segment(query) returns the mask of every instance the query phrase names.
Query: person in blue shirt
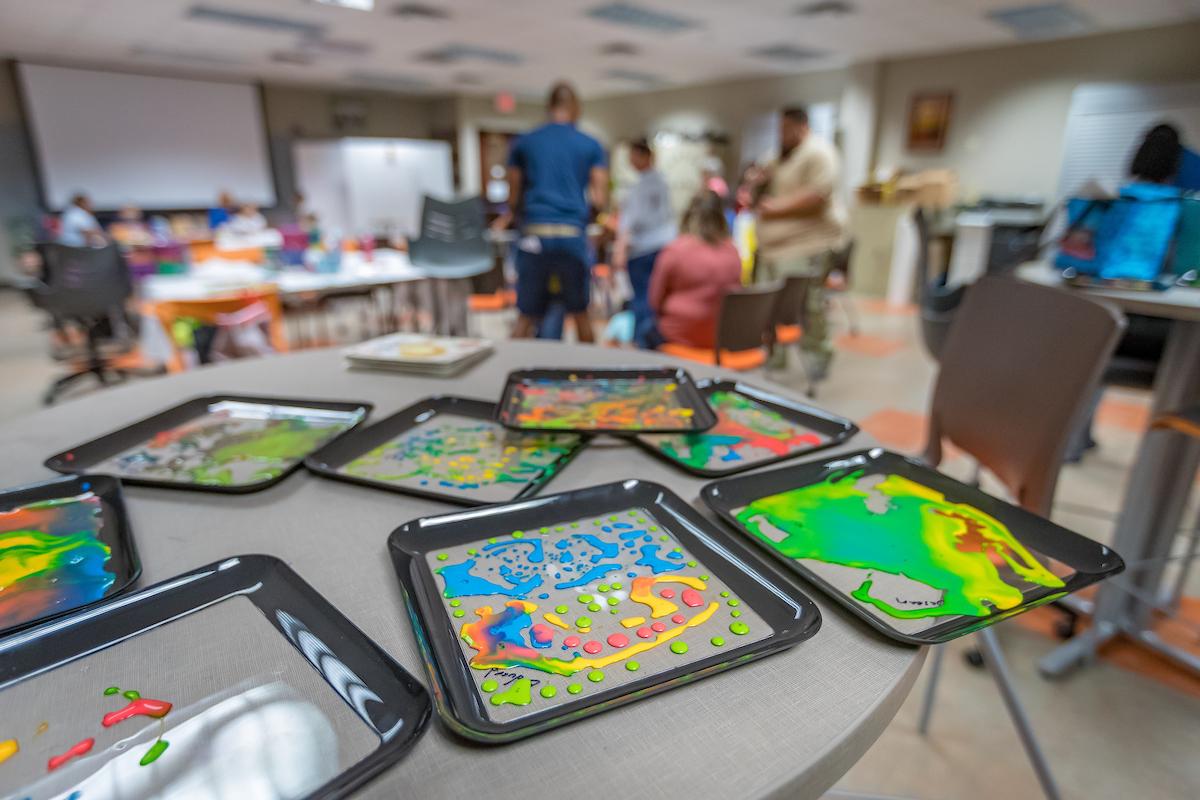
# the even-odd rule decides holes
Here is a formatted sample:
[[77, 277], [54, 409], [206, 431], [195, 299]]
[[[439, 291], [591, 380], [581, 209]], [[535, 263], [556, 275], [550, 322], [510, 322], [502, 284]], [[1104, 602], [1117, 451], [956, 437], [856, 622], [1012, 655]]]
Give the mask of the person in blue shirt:
[[[592, 343], [594, 336], [588, 313], [590, 277], [586, 233], [592, 205], [602, 207], [607, 199], [607, 159], [599, 142], [575, 128], [580, 115], [580, 104], [574, 89], [567, 83], [557, 83], [548, 95], [548, 122], [520, 137], [514, 144], [509, 159], [510, 208], [516, 210], [520, 231], [516, 258], [518, 319], [512, 333], [513, 338], [531, 338], [548, 309], [552, 295], [556, 295], [573, 321], [579, 341]], [[499, 229], [512, 223], [512, 211], [493, 223]]]

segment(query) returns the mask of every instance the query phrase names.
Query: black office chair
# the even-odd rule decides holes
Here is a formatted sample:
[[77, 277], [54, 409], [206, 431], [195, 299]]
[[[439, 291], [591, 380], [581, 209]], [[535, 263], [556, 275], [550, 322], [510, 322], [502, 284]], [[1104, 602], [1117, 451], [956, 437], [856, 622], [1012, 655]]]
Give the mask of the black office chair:
[[134, 350], [136, 339], [126, 313], [126, 304], [133, 291], [130, 273], [116, 246], [112, 244], [102, 248], [74, 247], [57, 244], [42, 244], [37, 247], [43, 264], [42, 281], [28, 291], [32, 304], [50, 314], [58, 339], [53, 355], [55, 359], [74, 364], [72, 371], [54, 381], [42, 396], [44, 405], [51, 405], [65, 389], [88, 376], [95, 376], [102, 385], [108, 385], [113, 377], [122, 380], [133, 374], [132, 370], [118, 366], [117, 361]]
[[922, 209], [918, 207], [914, 212], [913, 219], [918, 235], [917, 270], [918, 292], [922, 339], [926, 350], [935, 360], [939, 361], [955, 312], [962, 301], [968, 286], [947, 287], [944, 276], [931, 278], [929, 224]]
[[493, 253], [491, 244], [485, 237], [485, 221], [483, 200], [478, 196], [457, 201], [444, 201], [426, 196], [423, 202], [420, 236], [409, 244], [409, 255], [412, 265], [423, 272], [432, 285], [432, 300], [435, 331], [444, 335], [465, 335], [467, 331], [467, 313], [472, 279], [493, 269]]

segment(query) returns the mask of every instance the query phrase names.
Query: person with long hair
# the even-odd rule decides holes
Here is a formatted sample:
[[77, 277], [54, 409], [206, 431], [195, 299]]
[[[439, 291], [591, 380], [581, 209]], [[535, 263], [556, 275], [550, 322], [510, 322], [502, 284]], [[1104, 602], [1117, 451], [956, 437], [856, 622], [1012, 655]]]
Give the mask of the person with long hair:
[[654, 349], [667, 341], [695, 347], [712, 348], [715, 342], [717, 321], [725, 294], [741, 286], [741, 264], [738, 252], [732, 243], [721, 198], [712, 190], [703, 190], [693, 199], [683, 217], [680, 236], [661, 251], [654, 267], [649, 290], [649, 303], [654, 315], [636, 333], [636, 342], [641, 348]]

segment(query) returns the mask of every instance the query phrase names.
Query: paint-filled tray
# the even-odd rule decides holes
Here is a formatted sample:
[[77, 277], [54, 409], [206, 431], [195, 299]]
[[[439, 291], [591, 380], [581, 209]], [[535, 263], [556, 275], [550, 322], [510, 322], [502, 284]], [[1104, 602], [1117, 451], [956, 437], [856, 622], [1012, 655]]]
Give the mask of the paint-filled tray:
[[716, 417], [697, 389], [689, 373], [681, 368], [616, 369], [529, 369], [510, 372], [497, 409], [497, 420], [510, 429], [619, 434], [702, 431], [716, 424]]
[[62, 473], [92, 472], [117, 476], [125, 483], [226, 492], [253, 492], [272, 485], [300, 466], [305, 457], [332, 439], [359, 424], [372, 409], [369, 403], [224, 395], [200, 396], [109, 434], [48, 458], [44, 465]]
[[851, 421], [740, 382], [721, 380], [702, 380], [696, 386], [715, 413], [718, 423], [704, 432], [639, 435], [635, 440], [648, 451], [690, 473], [706, 477], [720, 477], [806, 454], [841, 443], [856, 433], [858, 429]]
[[86, 475], [59, 479], [0, 492], [0, 637], [32, 625], [95, 604], [128, 588], [136, 581], [141, 571], [118, 480], [106, 476]]
[[952, 479], [902, 455], [876, 449], [715, 482], [702, 489], [703, 500], [725, 520], [789, 568], [885, 634], [907, 643], [932, 644], [944, 642], [1053, 600], [1121, 571], [1125, 564], [1113, 550], [1033, 514]]
[[780, 575], [662, 485], [631, 480], [514, 503], [411, 521], [391, 534], [389, 547], [430, 675], [441, 689], [434, 693], [443, 719], [460, 735], [493, 744], [524, 737], [687, 683], [800, 642], [816, 633], [821, 619], [815, 604]]
[[450, 396], [428, 398], [374, 424], [338, 438], [304, 460], [307, 468], [324, 476], [374, 487], [472, 505], [505, 502], [535, 494], [585, 445], [585, 438], [573, 433], [512, 432], [495, 422], [495, 403]]
[[422, 686], [280, 560], [254, 555], [225, 559], [75, 615], [0, 640], [0, 795], [32, 798], [183, 797], [344, 798], [402, 757], [421, 733], [430, 716], [431, 702]]

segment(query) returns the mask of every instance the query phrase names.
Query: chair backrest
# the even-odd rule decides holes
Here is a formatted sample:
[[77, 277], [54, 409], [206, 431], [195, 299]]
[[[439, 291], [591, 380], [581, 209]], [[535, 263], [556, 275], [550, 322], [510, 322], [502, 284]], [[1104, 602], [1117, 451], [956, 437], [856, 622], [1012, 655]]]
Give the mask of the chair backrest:
[[806, 312], [809, 292], [813, 286], [822, 283], [822, 278], [815, 276], [797, 276], [787, 276], [778, 292], [777, 300], [773, 312], [773, 326], [779, 326], [804, 325], [806, 321]]
[[1119, 312], [1109, 306], [1068, 291], [1005, 278], [984, 277], [971, 286], [957, 312], [944, 347], [930, 414], [929, 438], [924, 457], [934, 467], [941, 461], [943, 437], [972, 456], [1003, 482], [1023, 508], [1044, 516], [1049, 514], [1059, 470], [1069, 440], [1078, 425], [1125, 323]]
[[775, 311], [783, 284], [778, 281], [734, 290], [725, 295], [722, 301], [715, 342], [716, 363], [720, 363], [721, 350], [744, 351], [763, 346], [769, 337], [769, 332], [772, 328]]
[[132, 277], [115, 243], [102, 247], [75, 247], [52, 243], [37, 246], [43, 262], [43, 284], [32, 291], [31, 295], [35, 304], [60, 319], [99, 320], [122, 311], [125, 303], [132, 294]]
[[479, 196], [451, 202], [426, 196], [423, 203], [420, 236], [410, 243], [409, 258], [415, 267], [427, 270], [431, 277], [462, 278], [478, 275], [491, 269], [493, 264], [492, 247], [485, 237], [485, 221], [483, 201]]
[[154, 304], [154, 314], [167, 333], [172, 349], [172, 357], [167, 369], [171, 371], [181, 371], [185, 365], [172, 331], [175, 322], [182, 319], [189, 319], [212, 325], [217, 324], [219, 317], [237, 312], [257, 303], [264, 305], [270, 316], [268, 327], [268, 337], [273, 348], [278, 352], [286, 352], [288, 348], [281, 300], [277, 289], [270, 286], [241, 293], [198, 300], [176, 301], [162, 301]]

